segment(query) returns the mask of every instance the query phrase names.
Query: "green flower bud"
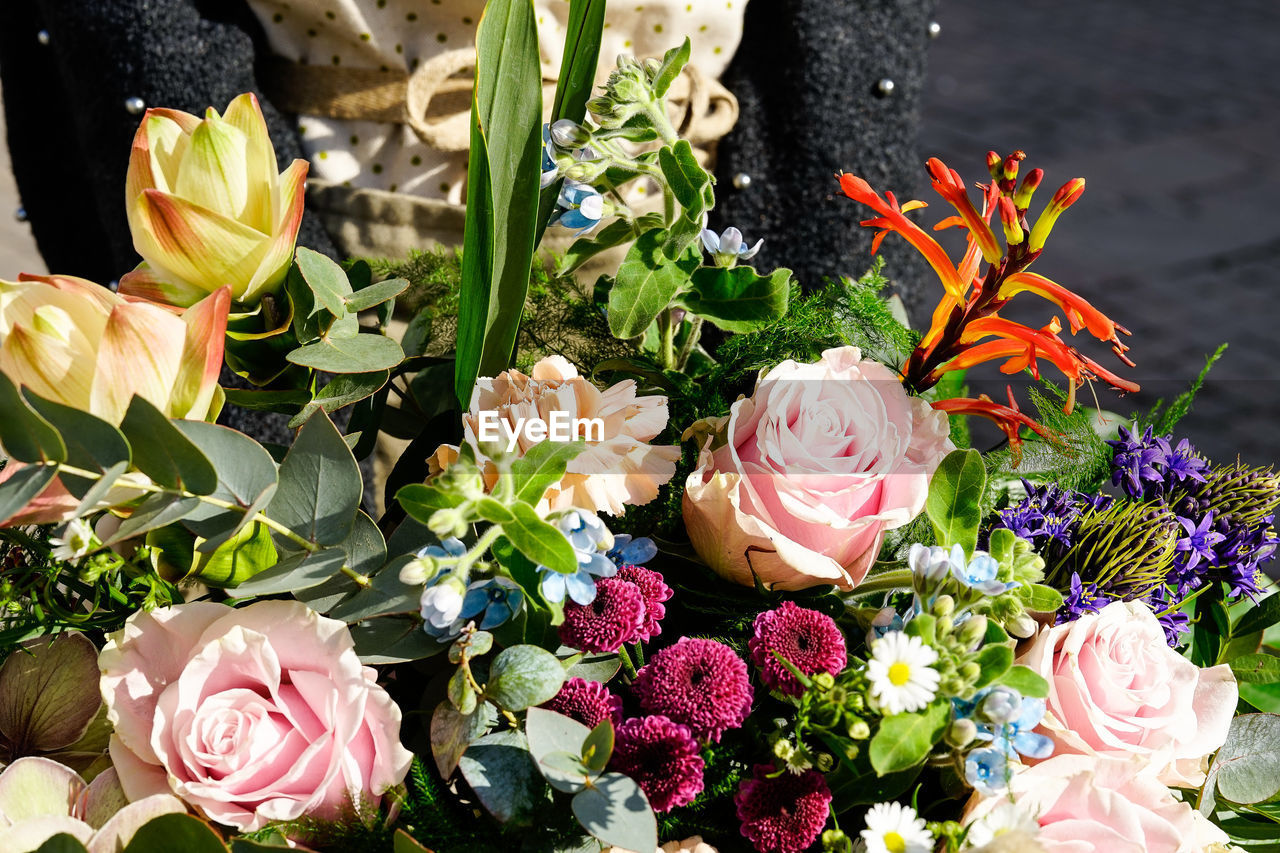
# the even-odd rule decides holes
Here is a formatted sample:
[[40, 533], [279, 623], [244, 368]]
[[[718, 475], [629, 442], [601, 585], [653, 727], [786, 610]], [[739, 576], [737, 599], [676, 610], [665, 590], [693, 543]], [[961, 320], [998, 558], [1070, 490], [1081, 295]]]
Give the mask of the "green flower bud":
[[830, 673], [822, 672], [812, 676], [812, 680], [815, 686], [824, 691], [831, 691], [834, 686], [834, 678]]
[[829, 729], [837, 725], [842, 715], [842, 710], [840, 706], [828, 703], [823, 703], [814, 708], [811, 712], [810, 721], [814, 726], [825, 729]]
[[944, 594], [938, 597], [931, 608], [931, 612], [941, 621], [949, 620], [953, 614], [955, 609], [955, 601], [952, 596]]
[[783, 739], [779, 739], [773, 743], [772, 751], [775, 757], [784, 762], [788, 762], [792, 759], [796, 752], [796, 748], [789, 740]]
[[814, 766], [820, 771], [825, 773], [831, 770], [834, 765], [834, 757], [827, 753], [818, 753], [814, 758]]
[[428, 528], [437, 536], [442, 539], [450, 537], [462, 538], [467, 532], [467, 518], [460, 508], [454, 507], [449, 507], [436, 510], [428, 520]]
[[402, 567], [399, 573], [399, 579], [401, 583], [412, 586], [424, 584], [435, 576], [438, 570], [438, 565], [435, 559], [429, 555], [422, 555]]
[[975, 661], [968, 661], [959, 668], [959, 676], [965, 683], [973, 683], [981, 674], [981, 667]]
[[1004, 626], [1010, 635], [1019, 639], [1025, 639], [1030, 637], [1036, 632], [1037, 622], [1024, 612], [1019, 615], [1010, 621], [1006, 622]]
[[964, 623], [959, 633], [959, 640], [965, 648], [974, 648], [981, 642], [987, 631], [987, 617], [979, 615], [974, 615]]
[[856, 718], [848, 724], [847, 731], [848, 736], [854, 740], [864, 740], [871, 736], [870, 728], [866, 721], [860, 718]]
[[944, 736], [947, 744], [957, 749], [962, 749], [969, 745], [977, 736], [977, 726], [971, 719], [962, 718], [953, 721], [948, 727]]

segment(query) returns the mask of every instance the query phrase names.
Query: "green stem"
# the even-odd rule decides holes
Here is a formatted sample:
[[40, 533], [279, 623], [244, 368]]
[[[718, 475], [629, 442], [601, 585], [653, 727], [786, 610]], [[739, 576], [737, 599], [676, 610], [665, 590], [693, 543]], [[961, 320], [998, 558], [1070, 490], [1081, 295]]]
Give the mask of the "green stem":
[[635, 661], [638, 667], [643, 667], [645, 664], [645, 657], [643, 647], [641, 641], [636, 641], [633, 646], [635, 653]]
[[619, 658], [622, 664], [622, 667], [628, 678], [633, 682], [637, 676], [637, 669], [628, 652], [624, 645], [618, 649]]
[[476, 544], [464, 554], [457, 557], [436, 558], [437, 565], [443, 568], [453, 567], [467, 570], [485, 554], [491, 546], [502, 533], [501, 526], [493, 525], [486, 530], [477, 540]]
[[908, 589], [912, 587], [913, 572], [907, 568], [906, 570], [891, 570], [865, 580], [854, 589], [854, 594], [861, 595], [889, 590]]
[[704, 319], [696, 315], [692, 317], [689, 331], [676, 359], [676, 369], [683, 371], [698, 342]]
[[676, 365], [674, 341], [675, 324], [673, 320], [671, 309], [667, 307], [659, 316], [659, 321], [661, 333], [661, 356], [664, 369], [672, 369]]

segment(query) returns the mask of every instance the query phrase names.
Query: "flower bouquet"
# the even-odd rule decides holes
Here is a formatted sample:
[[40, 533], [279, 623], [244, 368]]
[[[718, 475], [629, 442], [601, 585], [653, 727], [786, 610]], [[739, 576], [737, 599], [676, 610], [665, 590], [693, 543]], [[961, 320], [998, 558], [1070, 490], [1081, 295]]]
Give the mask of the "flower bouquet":
[[[1269, 851], [1280, 837], [1280, 603], [1262, 569], [1275, 553], [1280, 484], [1272, 471], [1205, 457], [1173, 432], [1204, 376], [1177, 400], [1122, 416], [1082, 405], [1081, 388], [1133, 391], [1124, 328], [1075, 292], [1032, 271], [1057, 219], [1085, 190], [1071, 179], [1032, 214], [1043, 172], [992, 152], [977, 192], [935, 158], [926, 170], [965, 241], [956, 260], [907, 213], [922, 207], [846, 173], [832, 180], [863, 225], [908, 241], [937, 273], [940, 296], [927, 329], [911, 330], [879, 270], [802, 291], [789, 272], [748, 266], [760, 248], [736, 229], [706, 230], [715, 182], [667, 114], [666, 93], [690, 55], [688, 40], [658, 59], [621, 59], [593, 98], [604, 4], [574, 0], [559, 86], [544, 121], [535, 22], [528, 2], [492, 0], [479, 28], [463, 250], [340, 263], [296, 244], [307, 164], [281, 172], [253, 95], [204, 116], [148, 110], [131, 149], [126, 212], [143, 263], [111, 289], [56, 274], [0, 284], [0, 637], [0, 849], [11, 853], [309, 850], [746, 851]], [[297, 432], [291, 447], [270, 446], [214, 422], [225, 404], [281, 414]], [[984, 362], [1028, 378], [1023, 403], [966, 393], [965, 371]], [[535, 254], [549, 225], [578, 238], [555, 259]], [[1040, 326], [1010, 319], [1006, 304], [1048, 303]], [[1071, 336], [1100, 341], [1118, 361], [1108, 369]], [[376, 482], [360, 465], [377, 452], [388, 461]], [[968, 426], [973, 416], [995, 423], [999, 444]]]

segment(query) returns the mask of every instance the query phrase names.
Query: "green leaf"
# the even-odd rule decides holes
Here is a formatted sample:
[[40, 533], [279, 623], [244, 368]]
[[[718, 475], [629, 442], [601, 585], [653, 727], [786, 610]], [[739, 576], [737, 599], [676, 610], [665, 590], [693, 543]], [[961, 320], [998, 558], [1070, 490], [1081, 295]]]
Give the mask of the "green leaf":
[[254, 575], [251, 579], [236, 587], [233, 594], [235, 598], [259, 597], [297, 591], [317, 586], [333, 577], [341, 570], [346, 560], [346, 553], [339, 548], [329, 548], [314, 552], [302, 552], [281, 560], [271, 567]]
[[676, 199], [685, 210], [688, 217], [692, 219], [699, 218], [704, 209], [703, 200], [703, 189], [711, 184], [711, 176], [699, 165], [688, 140], [680, 139], [671, 147], [664, 147], [658, 150], [659, 165]]
[[145, 532], [168, 525], [181, 519], [201, 505], [197, 498], [184, 498], [171, 493], [157, 493], [150, 496], [126, 519], [121, 524], [105, 544], [110, 545], [127, 540]]
[[1255, 708], [1266, 713], [1280, 714], [1280, 683], [1258, 684], [1245, 682], [1238, 685], [1240, 697]]
[[431, 657], [447, 650], [447, 645], [438, 642], [422, 630], [420, 621], [415, 618], [401, 618], [392, 616], [366, 620], [352, 626], [351, 630], [356, 652], [365, 665], [394, 664]]
[[1221, 598], [1221, 589], [1213, 589], [1196, 600], [1190, 654], [1190, 660], [1198, 666], [1205, 667], [1217, 664], [1221, 653], [1230, 642], [1230, 622], [1229, 615]]
[[1234, 636], [1243, 636], [1264, 630], [1275, 624], [1280, 623], [1280, 594], [1272, 594], [1258, 602], [1256, 606], [1248, 608], [1232, 632]]
[[157, 409], [143, 397], [133, 396], [121, 425], [121, 430], [132, 448], [134, 467], [165, 488], [184, 490], [197, 495], [209, 495], [217, 489], [218, 479], [213, 465], [203, 452]]
[[489, 0], [476, 32], [478, 58], [473, 96], [471, 145], [468, 170], [468, 190], [457, 339], [455, 390], [462, 407], [467, 406], [475, 379], [478, 375], [497, 376], [511, 361], [527, 291], [536, 234], [541, 168], [542, 83], [540, 57], [533, 4], [527, 0]]
[[663, 97], [690, 59], [691, 53], [691, 41], [686, 37], [681, 45], [667, 51], [664, 55], [659, 69], [654, 78], [653, 87], [654, 93], [659, 97]]
[[562, 478], [570, 461], [586, 449], [586, 443], [581, 441], [567, 442], [542, 441], [532, 446], [525, 454], [513, 463], [510, 471], [516, 499], [535, 505], [540, 501], [548, 487]]
[[[126, 472], [130, 464], [129, 462], [121, 462], [103, 472], [101, 476], [84, 494], [74, 512], [79, 517], [97, 508], [98, 504], [105, 500], [116, 483]], [[0, 509], [0, 520], [4, 519], [4, 511]]]
[[731, 269], [716, 267], [702, 267], [695, 272], [691, 280], [692, 290], [681, 297], [680, 303], [693, 313], [706, 318], [727, 331], [738, 332], [754, 331], [782, 318], [786, 313], [792, 281], [791, 270], [777, 269], [767, 277], [761, 277], [752, 267], [739, 266]]
[[[57, 468], [53, 465], [28, 464], [16, 471], [4, 482], [0, 484], [0, 524], [17, 514], [32, 500], [40, 495], [56, 477]], [[10, 461], [9, 465], [17, 464]]]
[[671, 302], [676, 295], [689, 281], [701, 261], [695, 252], [690, 252], [675, 261], [668, 260], [661, 250], [667, 234], [661, 229], [653, 229], [641, 235], [625, 256], [608, 296], [608, 321], [610, 330], [617, 338], [628, 339], [640, 335]]
[[[131, 449], [123, 434], [111, 424], [86, 412], [38, 397], [28, 389], [24, 389], [23, 395], [30, 406], [60, 433], [66, 448], [66, 463], [71, 466], [95, 472], [104, 472], [121, 463], [130, 464], [132, 460]], [[63, 485], [74, 497], [82, 498], [97, 481], [77, 477], [64, 473], [60, 478]]]
[[541, 518], [533, 507], [526, 503], [518, 502], [511, 505], [513, 522], [503, 525], [503, 533], [521, 553], [533, 563], [543, 565], [558, 573], [571, 574], [578, 572], [578, 560], [572, 545], [558, 529]]
[[573, 663], [568, 665], [565, 678], [581, 678], [585, 680], [606, 683], [612, 679], [621, 668], [621, 660], [617, 654], [592, 654], [584, 655], [566, 647], [561, 647], [556, 653], [563, 663], [568, 664], [568, 660], [576, 658]]
[[188, 577], [199, 580], [208, 586], [221, 588], [234, 587], [256, 576], [268, 568], [277, 564], [278, 554], [269, 530], [263, 523], [255, 523], [239, 529], [209, 554], [197, 553], [196, 564]]
[[565, 680], [565, 672], [558, 659], [551, 652], [533, 645], [517, 645], [503, 650], [491, 664], [488, 681], [485, 685], [485, 696], [500, 707], [514, 713], [550, 700], [558, 693]]
[[59, 750], [74, 743], [83, 736], [102, 704], [98, 686], [97, 648], [83, 634], [69, 632], [52, 637], [43, 637], [28, 641], [10, 653], [0, 670], [0, 734], [9, 747], [9, 759]]
[[869, 755], [873, 768], [881, 775], [903, 771], [923, 761], [940, 736], [950, 716], [950, 704], [944, 701], [936, 701], [919, 713], [900, 713], [883, 719], [869, 746]]
[[346, 538], [351, 530], [355, 513], [361, 498], [363, 485], [358, 465], [343, 438], [325, 413], [317, 412], [302, 428], [279, 469], [279, 485], [268, 507], [267, 515], [309, 541], [322, 545], [334, 545]]
[[369, 309], [395, 298], [405, 291], [409, 286], [409, 281], [402, 278], [394, 278], [370, 285], [359, 290], [345, 299], [345, 307], [348, 313], [355, 313]]
[[981, 517], [981, 504], [986, 482], [986, 473], [981, 454], [975, 449], [953, 451], [942, 461], [931, 480], [925, 510], [937, 533], [939, 543], [945, 547], [958, 543], [963, 546], [967, 555], [971, 555], [976, 547], [977, 532]]
[[537, 564], [530, 561], [506, 537], [499, 537], [491, 547], [490, 551], [496, 561], [508, 571], [514, 581], [521, 586], [530, 603], [536, 608], [549, 613], [552, 625], [558, 625], [563, 622], [564, 602], [549, 602], [542, 593], [541, 588], [542, 573], [538, 569]]
[[86, 848], [72, 835], [65, 833], [58, 833], [46, 840], [36, 849], [35, 853], [87, 853]]
[[393, 841], [393, 849], [392, 853], [431, 853], [433, 852], [418, 842], [402, 829], [397, 829]]
[[587, 261], [601, 253], [627, 242], [634, 234], [631, 223], [624, 219], [618, 218], [600, 228], [592, 235], [577, 239], [565, 253], [558, 268], [558, 274], [565, 275], [572, 273]]
[[1280, 714], [1248, 714], [1237, 717], [1233, 720], [1225, 742], [1218, 752], [1210, 768], [1205, 785], [1206, 790], [1211, 790], [1216, 779], [1216, 792], [1224, 799], [1234, 803], [1249, 804], [1266, 802], [1280, 793]]
[[228, 404], [255, 411], [266, 411], [283, 414], [294, 415], [313, 398], [308, 391], [298, 390], [264, 391], [257, 390], [225, 389], [226, 400]]
[[[666, 258], [673, 259], [679, 258], [687, 252], [698, 240], [703, 229], [703, 215], [699, 214], [696, 218], [691, 218], [687, 213], [676, 218], [668, 232], [661, 249], [662, 253]], [[693, 251], [700, 251], [696, 247]]]
[[364, 373], [338, 374], [315, 394], [315, 398], [307, 402], [298, 414], [289, 421], [288, 427], [294, 429], [306, 422], [318, 408], [330, 413], [371, 396], [379, 391], [389, 380], [390, 370], [385, 369]]
[[403, 555], [395, 559], [373, 577], [369, 586], [360, 589], [355, 595], [332, 608], [326, 615], [349, 622], [355, 622], [390, 613], [412, 613], [418, 610], [422, 586], [401, 583], [399, 579], [400, 570], [415, 558], [411, 555]]
[[[1055, 612], [1063, 606], [1064, 599], [1061, 593], [1054, 588], [1041, 584], [1031, 584], [1019, 590], [1019, 595], [1027, 609], [1040, 612]], [[1022, 594], [1025, 588], [1026, 594]]]
[[539, 810], [550, 804], [546, 784], [530, 755], [524, 735], [515, 731], [505, 731], [484, 736], [470, 745], [459, 761], [459, 770], [483, 806], [500, 822], [534, 823], [538, 816]]
[[228, 511], [206, 504], [199, 507], [184, 519], [184, 525], [207, 540], [199, 549], [207, 553], [215, 550], [227, 539], [237, 534], [272, 497], [277, 486], [277, 467], [270, 455], [258, 442], [235, 430], [214, 424], [194, 421], [175, 421], [174, 425], [203, 452], [216, 468], [218, 484], [212, 496], [238, 507], [240, 511]]
[[62, 438], [54, 427], [28, 405], [19, 392], [18, 387], [0, 371], [0, 412], [5, 413], [0, 419], [0, 444], [9, 457], [22, 462], [34, 463], [64, 462], [67, 458], [67, 449]]
[[1255, 653], [1239, 656], [1229, 662], [1232, 671], [1238, 682], [1258, 684], [1270, 684], [1280, 682], [1280, 658], [1267, 653]]
[[474, 501], [474, 508], [477, 515], [483, 520], [497, 525], [509, 524], [514, 521], [514, 516], [501, 502], [491, 498], [484, 497]]
[[556, 790], [572, 793], [582, 790], [588, 780], [584, 773], [558, 768], [554, 762], [548, 763], [550, 757], [557, 754], [581, 755], [584, 744], [591, 731], [587, 726], [566, 716], [539, 707], [530, 707], [527, 713], [525, 726], [530, 752], [543, 775]]
[[606, 716], [591, 732], [584, 743], [582, 753], [583, 764], [591, 771], [597, 773], [603, 772], [611, 757], [614, 749], [615, 733], [611, 720]]
[[976, 655], [974, 659], [981, 668], [981, 673], [973, 686], [981, 688], [993, 683], [1001, 678], [1012, 666], [1014, 655], [1013, 649], [1006, 645], [985, 645]]
[[441, 777], [446, 780], [451, 776], [470, 744], [480, 738], [489, 727], [486, 706], [482, 706], [467, 714], [460, 713], [447, 701], [442, 701], [435, 707], [430, 724], [430, 738], [433, 757]]
[[428, 523], [432, 515], [437, 510], [459, 506], [463, 501], [462, 497], [427, 484], [410, 484], [399, 489], [396, 494], [396, 500], [414, 520], [424, 525]]
[[288, 353], [286, 359], [290, 362], [324, 372], [339, 374], [351, 374], [366, 373], [388, 370], [399, 365], [405, 358], [398, 341], [380, 334], [358, 334], [350, 337], [326, 337]]
[[606, 773], [593, 780], [589, 786], [574, 796], [571, 805], [575, 816], [589, 833], [606, 844], [627, 850], [642, 851], [656, 849], [658, 840], [656, 818], [645, 795], [636, 782], [621, 773]]
[[314, 296], [315, 304], [311, 311], [312, 316], [322, 307], [335, 317], [341, 316], [347, 312], [346, 302], [352, 295], [352, 289], [346, 273], [338, 264], [323, 254], [304, 247], [299, 247], [296, 254], [295, 263], [298, 271]]
[[206, 823], [190, 815], [184, 814], [167, 814], [151, 820], [136, 831], [132, 839], [124, 849], [124, 853], [172, 853], [179, 850], [185, 853], [227, 853], [221, 837]]
[[996, 681], [1001, 684], [1016, 690], [1024, 697], [1035, 698], [1047, 698], [1049, 686], [1047, 681], [1032, 669], [1021, 665], [1015, 665], [1006, 670]]

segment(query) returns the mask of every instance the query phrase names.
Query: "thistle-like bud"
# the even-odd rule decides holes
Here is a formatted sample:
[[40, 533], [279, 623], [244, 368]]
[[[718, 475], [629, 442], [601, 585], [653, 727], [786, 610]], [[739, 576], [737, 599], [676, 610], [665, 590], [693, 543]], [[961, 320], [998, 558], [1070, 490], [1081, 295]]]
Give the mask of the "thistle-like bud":
[[1017, 192], [1014, 197], [1014, 203], [1019, 210], [1025, 211], [1029, 206], [1033, 195], [1043, 179], [1044, 171], [1037, 167], [1025, 175]]
[[824, 729], [830, 729], [839, 723], [842, 713], [842, 708], [833, 704], [823, 703], [812, 709], [810, 713], [810, 722], [816, 727]]
[[776, 758], [785, 763], [790, 761], [794, 756], [796, 752], [796, 748], [789, 740], [783, 739], [778, 739], [773, 745], [772, 751]]
[[830, 829], [823, 832], [821, 838], [823, 853], [850, 853], [853, 849], [853, 842], [841, 829]]
[[827, 753], [817, 753], [813, 758], [814, 766], [821, 772], [825, 773], [830, 771], [834, 765], [834, 757]]
[[1085, 189], [1085, 178], [1076, 178], [1067, 182], [1057, 191], [1049, 204], [1041, 214], [1032, 229], [1029, 241], [1030, 251], [1038, 252], [1042, 249], [1057, 219], [1062, 213], [1079, 199]]
[[834, 677], [828, 672], [820, 672], [811, 677], [814, 685], [823, 691], [830, 691], [834, 686]]
[[1019, 221], [1018, 209], [1014, 202], [1006, 196], [1002, 196], [998, 199], [997, 206], [1007, 245], [1012, 246], [1021, 244], [1024, 239], [1024, 232]]

